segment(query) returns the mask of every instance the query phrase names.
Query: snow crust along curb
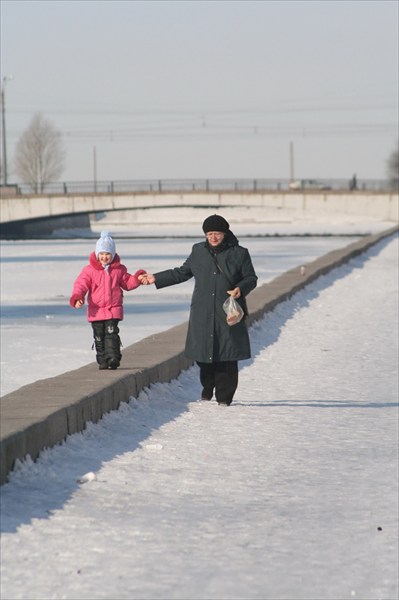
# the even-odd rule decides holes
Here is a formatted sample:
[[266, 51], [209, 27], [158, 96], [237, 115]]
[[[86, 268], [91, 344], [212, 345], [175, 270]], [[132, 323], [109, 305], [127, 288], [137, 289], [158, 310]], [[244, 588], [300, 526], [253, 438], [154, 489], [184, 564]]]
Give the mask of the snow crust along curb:
[[[184, 370], [191, 366], [192, 362], [184, 357], [183, 350], [187, 327], [187, 322], [165, 331], [146, 338], [124, 349], [121, 369], [99, 372], [96, 362], [52, 378], [41, 380], [23, 387], [1, 398], [1, 427], [0, 440], [1, 462], [0, 484], [5, 483], [17, 460], [23, 460], [28, 454], [34, 461], [43, 449], [60, 443], [69, 435], [83, 430], [88, 422], [98, 422], [105, 413], [115, 410], [132, 396], [136, 397], [142, 389], [154, 383], [170, 382]], [[254, 290], [248, 297], [249, 325], [315, 279], [365, 251], [382, 239], [399, 231], [396, 226], [380, 233], [368, 236], [341, 249], [333, 251], [313, 261], [290, 270]]]

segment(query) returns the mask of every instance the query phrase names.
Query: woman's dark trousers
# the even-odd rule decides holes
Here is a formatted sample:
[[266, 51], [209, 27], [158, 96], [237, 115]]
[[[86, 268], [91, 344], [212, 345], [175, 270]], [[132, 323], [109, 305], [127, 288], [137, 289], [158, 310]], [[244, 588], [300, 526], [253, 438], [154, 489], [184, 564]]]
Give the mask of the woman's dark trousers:
[[215, 390], [216, 401], [220, 404], [231, 404], [234, 395], [238, 385], [238, 361], [225, 361], [223, 362], [207, 363], [199, 362], [197, 363], [200, 368], [200, 381], [203, 387], [202, 398], [210, 400]]
[[109, 320], [105, 320], [92, 322], [94, 341], [96, 352], [96, 358], [99, 365], [100, 369], [108, 369], [106, 368], [116, 369], [120, 364], [121, 356], [121, 341], [119, 335], [119, 330], [118, 326], [119, 320], [115, 319], [111, 319]]

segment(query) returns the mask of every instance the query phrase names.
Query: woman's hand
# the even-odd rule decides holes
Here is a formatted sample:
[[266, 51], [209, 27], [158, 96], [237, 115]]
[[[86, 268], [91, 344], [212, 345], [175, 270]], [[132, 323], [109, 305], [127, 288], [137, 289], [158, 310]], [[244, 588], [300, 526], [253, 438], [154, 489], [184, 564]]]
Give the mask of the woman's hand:
[[146, 273], [138, 276], [138, 279], [142, 285], [147, 285], [154, 284], [155, 282], [155, 276], [150, 273]]
[[237, 287], [232, 290], [228, 290], [227, 293], [235, 299], [236, 299], [240, 298], [241, 294], [241, 291], [239, 287]]
[[78, 309], [83, 307], [82, 306], [84, 305], [84, 300], [78, 299], [80, 300], [76, 300], [74, 307]]

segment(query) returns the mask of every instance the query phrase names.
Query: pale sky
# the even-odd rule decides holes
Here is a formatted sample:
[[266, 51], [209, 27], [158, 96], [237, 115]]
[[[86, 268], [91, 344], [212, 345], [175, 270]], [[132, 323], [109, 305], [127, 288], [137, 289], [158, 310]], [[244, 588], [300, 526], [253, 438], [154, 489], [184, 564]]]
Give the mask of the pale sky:
[[62, 135], [67, 152], [66, 166], [61, 181], [91, 181], [96, 167], [97, 180], [224, 178], [290, 178], [290, 146], [292, 142], [295, 178], [350, 178], [354, 172], [361, 179], [386, 179], [386, 162], [398, 142], [398, 1], [174, 1], [41, 1], [1, 0], [2, 32], [1, 77], [14, 76], [5, 86], [5, 108], [9, 183], [16, 181], [12, 163], [15, 145], [36, 112], [41, 112]]

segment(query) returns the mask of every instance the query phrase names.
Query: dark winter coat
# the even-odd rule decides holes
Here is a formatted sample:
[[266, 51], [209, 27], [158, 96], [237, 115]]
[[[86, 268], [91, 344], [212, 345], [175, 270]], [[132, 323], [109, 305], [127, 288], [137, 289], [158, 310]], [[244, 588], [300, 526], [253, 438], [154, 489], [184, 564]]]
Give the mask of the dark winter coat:
[[180, 283], [195, 277], [195, 285], [192, 298], [185, 352], [186, 356], [196, 361], [206, 363], [241, 360], [250, 358], [250, 343], [246, 324], [244, 319], [232, 327], [227, 324], [223, 304], [228, 297], [227, 291], [239, 286], [242, 295], [238, 301], [247, 315], [245, 296], [256, 287], [257, 279], [248, 250], [240, 246], [234, 235], [229, 232], [216, 255], [220, 270], [214, 261], [207, 242], [201, 242], [194, 245], [190, 255], [181, 267], [171, 269], [154, 274], [156, 279], [155, 284], [158, 289]]

